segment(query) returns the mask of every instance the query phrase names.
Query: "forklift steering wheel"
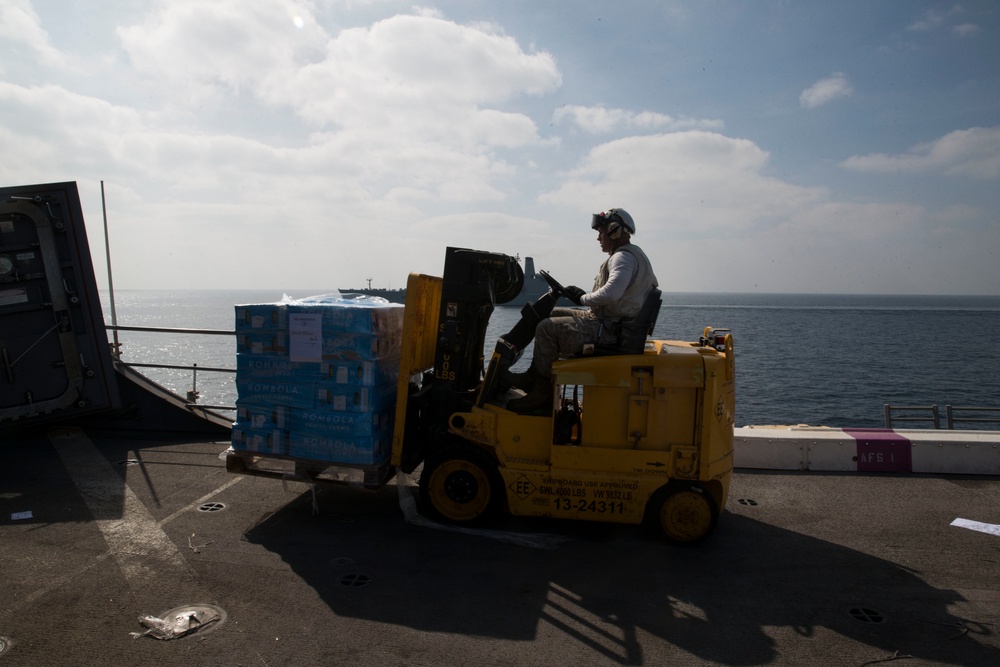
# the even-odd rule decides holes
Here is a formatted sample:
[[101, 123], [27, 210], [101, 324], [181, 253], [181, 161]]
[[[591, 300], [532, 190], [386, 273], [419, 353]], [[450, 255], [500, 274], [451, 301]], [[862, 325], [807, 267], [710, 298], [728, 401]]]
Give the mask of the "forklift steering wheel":
[[565, 287], [563, 286], [557, 281], [546, 271], [540, 269], [539, 273], [547, 283], [553, 293], [557, 296], [565, 296]]

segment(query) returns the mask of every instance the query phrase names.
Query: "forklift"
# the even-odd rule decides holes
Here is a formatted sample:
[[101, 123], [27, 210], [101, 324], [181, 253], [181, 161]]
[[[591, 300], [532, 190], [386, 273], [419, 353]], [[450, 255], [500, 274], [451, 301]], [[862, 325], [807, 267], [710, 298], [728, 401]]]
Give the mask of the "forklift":
[[524, 274], [516, 259], [503, 254], [447, 247], [443, 277], [410, 274], [407, 285], [395, 418], [390, 465], [409, 474], [422, 465], [419, 482], [422, 511], [435, 518], [460, 525], [483, 524], [500, 512], [523, 516], [650, 525], [675, 544], [694, 544], [709, 536], [727, 499], [732, 474], [735, 391], [733, 340], [729, 330], [706, 328], [696, 343], [650, 339], [662, 301], [655, 288], [634, 320], [623, 322], [617, 344], [554, 362], [552, 369], [554, 399], [550, 411], [519, 415], [505, 406], [524, 393], [506, 386], [503, 379], [533, 339], [536, 325], [549, 315], [565, 288], [543, 271], [550, 291], [522, 308], [519, 322], [497, 341], [487, 365], [484, 351], [487, 326], [494, 308], [515, 298], [523, 288]]

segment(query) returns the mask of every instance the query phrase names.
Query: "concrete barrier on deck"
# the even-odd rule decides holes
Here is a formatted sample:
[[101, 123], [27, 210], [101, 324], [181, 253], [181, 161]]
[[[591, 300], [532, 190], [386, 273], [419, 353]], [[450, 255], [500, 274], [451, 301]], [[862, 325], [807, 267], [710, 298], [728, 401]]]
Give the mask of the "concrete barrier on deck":
[[836, 471], [1000, 475], [1000, 431], [849, 429], [803, 426], [736, 427], [734, 434], [734, 464], [736, 468], [813, 471]]

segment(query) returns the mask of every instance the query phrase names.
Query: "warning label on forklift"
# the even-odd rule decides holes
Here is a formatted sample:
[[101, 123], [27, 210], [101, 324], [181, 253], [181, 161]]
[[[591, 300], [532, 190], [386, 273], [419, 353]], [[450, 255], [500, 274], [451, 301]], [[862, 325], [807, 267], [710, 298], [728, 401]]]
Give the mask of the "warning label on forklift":
[[510, 490], [521, 500], [531, 499], [532, 503], [550, 506], [557, 510], [565, 511], [610, 514], [620, 514], [626, 512], [627, 506], [636, 500], [639, 484], [635, 482], [608, 480], [597, 480], [544, 476], [533, 481], [522, 474], [509, 485]]

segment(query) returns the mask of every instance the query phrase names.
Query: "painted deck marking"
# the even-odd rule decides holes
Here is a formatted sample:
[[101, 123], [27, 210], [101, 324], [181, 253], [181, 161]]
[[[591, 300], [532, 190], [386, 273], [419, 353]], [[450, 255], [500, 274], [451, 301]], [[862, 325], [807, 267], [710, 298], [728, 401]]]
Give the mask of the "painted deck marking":
[[173, 513], [167, 517], [159, 521], [158, 525], [162, 526], [173, 520], [178, 516], [194, 509], [205, 503], [215, 496], [243, 479], [245, 476], [237, 476], [214, 490]]
[[969, 529], [980, 532], [997, 536], [1000, 536], [1000, 525], [992, 524], [969, 520], [961, 518], [957, 518], [949, 525]]
[[93, 443], [77, 428], [49, 432], [49, 437], [90, 511], [108, 546], [110, 554], [119, 565], [130, 587], [136, 588], [147, 585], [150, 577], [160, 576], [193, 575], [193, 571], [174, 543], [169, 538], [141, 501], [115, 471]]

